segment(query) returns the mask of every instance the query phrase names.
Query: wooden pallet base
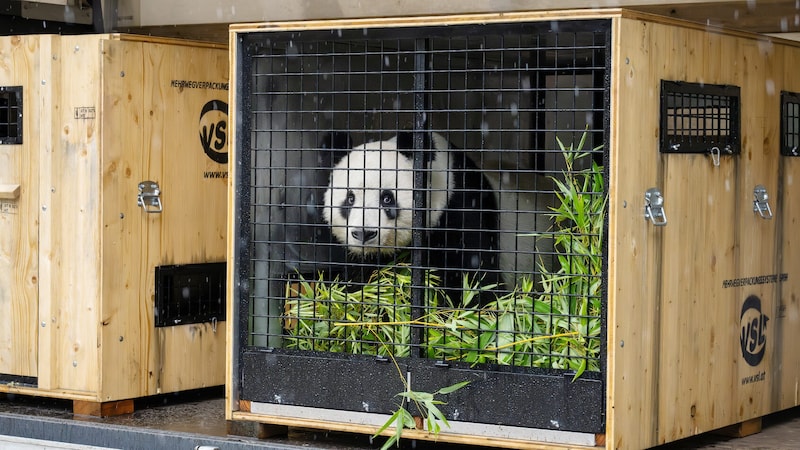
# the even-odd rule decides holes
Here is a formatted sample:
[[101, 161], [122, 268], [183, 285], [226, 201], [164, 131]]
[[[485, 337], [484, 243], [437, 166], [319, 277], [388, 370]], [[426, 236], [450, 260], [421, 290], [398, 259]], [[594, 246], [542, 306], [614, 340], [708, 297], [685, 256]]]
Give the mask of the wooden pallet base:
[[752, 419], [729, 426], [715, 431], [714, 434], [717, 434], [725, 436], [740, 438], [762, 432], [762, 417]]
[[288, 434], [289, 430], [288, 426], [266, 424], [258, 422], [228, 420], [226, 426], [228, 436], [229, 435], [260, 439], [267, 439], [275, 437], [284, 436]]
[[[265, 439], [278, 436], [283, 436], [288, 435], [289, 427], [284, 425], [276, 425], [257, 422], [229, 420], [227, 422], [227, 433], [230, 435], [235, 435], [260, 439]], [[251, 402], [247, 400], [239, 400], [240, 411], [250, 412]]]
[[86, 415], [98, 417], [106, 417], [117, 416], [125, 414], [130, 414], [134, 412], [134, 402], [132, 399], [106, 402], [97, 402], [77, 400], [73, 400], [73, 413], [77, 415]]

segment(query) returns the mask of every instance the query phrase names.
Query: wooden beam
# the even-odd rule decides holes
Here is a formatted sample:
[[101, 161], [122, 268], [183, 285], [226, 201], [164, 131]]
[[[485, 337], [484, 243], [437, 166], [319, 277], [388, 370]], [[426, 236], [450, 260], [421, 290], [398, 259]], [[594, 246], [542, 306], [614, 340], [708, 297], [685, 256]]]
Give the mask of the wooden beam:
[[134, 409], [134, 402], [132, 399], [106, 402], [97, 402], [77, 400], [73, 400], [73, 413], [77, 415], [86, 415], [98, 417], [110, 417], [133, 413]]

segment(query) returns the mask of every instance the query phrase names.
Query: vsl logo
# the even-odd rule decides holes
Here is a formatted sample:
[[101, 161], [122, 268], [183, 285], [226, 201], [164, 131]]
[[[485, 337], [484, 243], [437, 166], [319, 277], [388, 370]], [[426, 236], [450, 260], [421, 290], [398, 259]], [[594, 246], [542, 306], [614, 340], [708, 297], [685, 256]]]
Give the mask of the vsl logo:
[[228, 104], [220, 100], [211, 100], [204, 105], [200, 115], [200, 140], [205, 153], [209, 158], [218, 163], [223, 164], [227, 164], [228, 160], [227, 145], [227, 130]]
[[759, 297], [752, 295], [747, 298], [743, 304], [741, 312], [741, 330], [740, 341], [743, 358], [750, 366], [757, 366], [762, 360], [764, 356], [766, 347], [766, 331], [769, 318], [761, 312], [761, 301]]

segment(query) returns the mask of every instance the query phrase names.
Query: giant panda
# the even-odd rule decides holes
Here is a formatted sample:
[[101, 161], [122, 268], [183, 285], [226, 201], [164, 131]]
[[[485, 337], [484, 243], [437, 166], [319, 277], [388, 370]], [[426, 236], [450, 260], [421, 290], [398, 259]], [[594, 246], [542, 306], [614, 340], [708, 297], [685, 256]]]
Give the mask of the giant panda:
[[[412, 246], [414, 233], [418, 228], [413, 227], [414, 211], [414, 163], [413, 136], [412, 132], [401, 132], [390, 139], [365, 143], [352, 147], [350, 138], [338, 134], [326, 137], [320, 151], [331, 152], [319, 158], [331, 165], [328, 185], [323, 197], [322, 219], [330, 226], [332, 236], [346, 248], [351, 258], [361, 261], [385, 263], [405, 248]], [[498, 246], [498, 231], [499, 219], [495, 194], [488, 180], [465, 153], [453, 148], [444, 136], [434, 132], [423, 132], [425, 145], [422, 152], [427, 176], [425, 210], [425, 230], [422, 235], [423, 265], [436, 271], [447, 294], [454, 303], [462, 301], [463, 306], [478, 306], [463, 304], [462, 296], [465, 274], [472, 280], [478, 278], [482, 286], [498, 286], [500, 282]], [[482, 305], [495, 298], [485, 293], [478, 297]]]

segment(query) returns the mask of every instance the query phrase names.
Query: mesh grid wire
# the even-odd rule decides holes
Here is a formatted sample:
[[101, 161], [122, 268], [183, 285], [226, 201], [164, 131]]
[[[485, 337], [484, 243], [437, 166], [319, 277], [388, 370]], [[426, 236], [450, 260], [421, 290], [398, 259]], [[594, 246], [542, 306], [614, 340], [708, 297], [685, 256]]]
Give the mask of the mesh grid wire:
[[733, 86], [729, 86], [680, 82], [662, 81], [661, 108], [661, 151], [676, 153], [710, 153], [715, 146], [722, 154], [739, 154], [740, 131], [739, 112], [740, 88]]
[[791, 92], [781, 92], [781, 154], [791, 156], [800, 156], [800, 94]]
[[[247, 242], [242, 263], [245, 283], [246, 347], [417, 358], [526, 367], [600, 371], [604, 320], [603, 258], [606, 196], [603, 144], [607, 134], [608, 31], [605, 21], [589, 21], [563, 24], [526, 24], [260, 33], [246, 35], [242, 99], [246, 139], [243, 155], [241, 238]], [[368, 250], [342, 242], [360, 230], [333, 224], [333, 217], [365, 224], [376, 216], [379, 242]], [[393, 150], [399, 133], [409, 136], [410, 159]], [[564, 197], [580, 197], [572, 212], [559, 213]], [[348, 152], [337, 147], [357, 147], [366, 144], [380, 148], [377, 152]], [[447, 140], [452, 149], [433, 152], [438, 135]], [[326, 204], [329, 187], [344, 192]], [[582, 144], [582, 151], [563, 152], [559, 142], [568, 149]], [[343, 171], [336, 186], [329, 186], [336, 171]], [[382, 205], [388, 191], [393, 210]], [[340, 163], [344, 154], [349, 159], [348, 171]], [[458, 197], [473, 199], [457, 205]], [[475, 197], [476, 183], [484, 189]], [[366, 166], [379, 172], [354, 169]]]

